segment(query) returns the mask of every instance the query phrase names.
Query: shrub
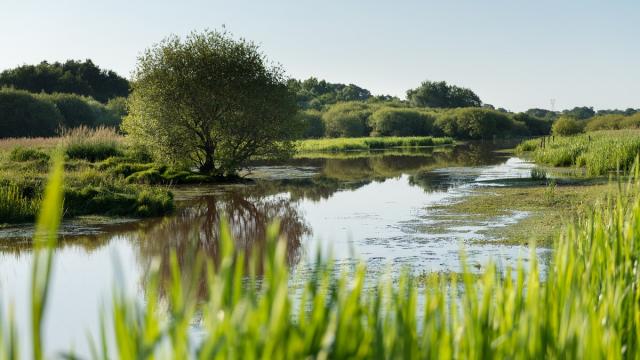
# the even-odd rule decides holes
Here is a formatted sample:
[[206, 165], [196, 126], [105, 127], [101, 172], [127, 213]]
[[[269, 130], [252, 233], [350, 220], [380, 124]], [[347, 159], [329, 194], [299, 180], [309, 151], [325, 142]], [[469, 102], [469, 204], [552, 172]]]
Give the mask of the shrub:
[[62, 126], [65, 128], [74, 128], [82, 126], [92, 127], [96, 125], [97, 119], [97, 109], [94, 108], [103, 106], [96, 102], [93, 107], [89, 101], [91, 99], [74, 94], [69, 94], [55, 93], [57, 94], [45, 95], [39, 95], [44, 99], [51, 101], [59, 110], [63, 118]]
[[613, 114], [599, 115], [592, 118], [588, 121], [585, 127], [585, 131], [610, 130], [640, 128], [640, 113], [636, 113], [626, 117], [624, 114]]
[[303, 129], [302, 138], [322, 138], [325, 134], [325, 125], [322, 119], [321, 112], [314, 110], [308, 110], [297, 113], [303, 125], [304, 131]]
[[416, 109], [384, 107], [375, 111], [371, 116], [369, 120], [369, 124], [372, 129], [371, 136], [423, 136], [431, 133], [433, 123], [435, 120], [435, 116], [427, 112]]
[[562, 116], [552, 124], [552, 134], [560, 136], [569, 136], [577, 134], [583, 131], [583, 124], [574, 118], [567, 116]]
[[526, 127], [528, 131], [529, 135], [536, 136], [548, 135], [551, 133], [552, 121], [547, 120], [534, 117], [525, 113], [518, 113], [513, 115], [513, 120], [519, 122], [523, 123]]
[[360, 137], [369, 135], [370, 131], [368, 120], [373, 111], [372, 107], [362, 102], [345, 102], [333, 105], [324, 113], [322, 117], [326, 127], [326, 135], [329, 137]]
[[439, 134], [462, 139], [489, 139], [495, 137], [507, 137], [524, 136], [528, 135], [528, 130], [525, 123], [513, 120], [509, 115], [495, 110], [479, 108], [463, 108], [445, 111], [439, 114], [434, 124], [436, 128], [435, 132]]
[[63, 123], [64, 119], [54, 104], [26, 91], [3, 88], [0, 91], [0, 138], [15, 137], [48, 137], [56, 135], [57, 131]]
[[21, 147], [22, 146], [20, 146], [13, 148], [8, 158], [12, 161], [22, 162], [27, 161], [34, 161], [38, 160], [43, 161], [49, 161], [49, 155], [43, 151], [38, 149]]

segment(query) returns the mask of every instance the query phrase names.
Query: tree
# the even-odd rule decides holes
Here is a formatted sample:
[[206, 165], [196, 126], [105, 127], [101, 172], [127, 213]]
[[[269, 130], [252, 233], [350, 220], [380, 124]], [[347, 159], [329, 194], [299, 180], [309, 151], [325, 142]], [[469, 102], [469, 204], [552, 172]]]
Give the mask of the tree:
[[202, 173], [217, 176], [235, 175], [237, 170], [246, 165], [247, 160], [255, 156], [287, 156], [293, 152], [292, 140], [296, 138], [301, 130], [301, 125], [296, 113], [295, 96], [288, 90], [282, 69], [277, 66], [268, 65], [266, 59], [255, 44], [244, 39], [236, 40], [228, 32], [207, 31], [188, 35], [184, 41], [174, 36], [166, 39], [149, 49], [139, 58], [130, 98], [128, 102], [129, 113], [123, 122], [122, 129], [129, 134], [134, 142], [148, 147], [157, 159], [179, 163], [189, 167], [197, 166]]
[[594, 107], [575, 107], [572, 109], [563, 111], [563, 115], [566, 115], [574, 118], [578, 120], [585, 120], [593, 117], [597, 114], [596, 113], [593, 108]]
[[371, 106], [362, 102], [342, 102], [331, 106], [322, 116], [324, 122], [326, 127], [326, 136], [331, 137], [359, 137], [368, 136], [371, 130], [368, 124], [369, 117], [375, 109]]
[[372, 130], [372, 135], [379, 136], [423, 136], [431, 133], [433, 123], [436, 117], [424, 110], [412, 108], [405, 108], [383, 107], [374, 112], [371, 116], [369, 120]]
[[128, 96], [129, 90], [129, 82], [111, 70], [102, 70], [89, 59], [83, 62], [73, 60], [69, 60], [64, 63], [56, 62], [52, 64], [44, 61], [37, 65], [25, 65], [3, 71], [0, 75], [0, 86], [7, 86], [38, 93], [42, 92], [49, 93], [72, 93], [92, 97], [101, 102], [106, 103], [109, 99]]
[[458, 87], [454, 85], [448, 85], [445, 81], [438, 82], [424, 81], [417, 89], [411, 89], [407, 91], [407, 98], [412, 105], [420, 107], [443, 108], [475, 107], [479, 107], [483, 104], [480, 99], [474, 92], [469, 89]]

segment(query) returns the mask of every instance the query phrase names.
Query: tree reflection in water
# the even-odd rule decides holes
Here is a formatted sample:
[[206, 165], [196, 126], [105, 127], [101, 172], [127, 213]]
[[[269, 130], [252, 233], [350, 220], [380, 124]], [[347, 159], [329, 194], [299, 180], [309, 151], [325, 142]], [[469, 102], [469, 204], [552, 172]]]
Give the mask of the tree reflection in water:
[[262, 260], [266, 244], [265, 240], [267, 228], [278, 219], [280, 235], [287, 243], [287, 258], [290, 266], [297, 265], [302, 255], [302, 239], [311, 233], [311, 229], [304, 221], [295, 202], [291, 201], [287, 195], [277, 195], [255, 194], [256, 187], [249, 189], [239, 189], [220, 194], [201, 196], [191, 200], [173, 216], [168, 217], [145, 229], [137, 234], [139, 257], [139, 263], [144, 274], [149, 274], [155, 258], [159, 260], [161, 282], [168, 280], [170, 276], [170, 252], [175, 252], [185, 281], [193, 278], [193, 267], [198, 253], [217, 265], [220, 259], [220, 223], [226, 220], [235, 243], [236, 249], [245, 251], [247, 261], [253, 256], [258, 260], [257, 270], [259, 274], [262, 270]]

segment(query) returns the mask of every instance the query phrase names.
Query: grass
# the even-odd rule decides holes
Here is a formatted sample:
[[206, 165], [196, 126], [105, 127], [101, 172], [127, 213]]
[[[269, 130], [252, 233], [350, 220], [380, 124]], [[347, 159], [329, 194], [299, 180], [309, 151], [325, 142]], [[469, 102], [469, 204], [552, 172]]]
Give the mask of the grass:
[[542, 139], [536, 139], [525, 141], [517, 147], [516, 151], [521, 154], [529, 154], [536, 162], [553, 166], [571, 166], [584, 168], [587, 174], [592, 176], [605, 175], [612, 172], [627, 171], [631, 168], [636, 157], [640, 152], [640, 131], [634, 130], [623, 130], [621, 131], [601, 131], [568, 137], [550, 137]]
[[298, 152], [339, 151], [366, 150], [395, 148], [408, 147], [418, 147], [442, 145], [453, 144], [454, 140], [450, 138], [424, 137], [365, 137], [361, 138], [336, 138], [314, 139], [301, 140], [296, 144]]
[[[631, 359], [640, 357], [640, 273], [637, 268], [640, 251], [640, 175], [636, 172], [633, 181], [563, 231], [554, 247], [553, 258], [543, 280], [534, 257], [528, 267], [522, 264], [501, 274], [491, 263], [478, 275], [472, 275], [467, 268], [459, 275], [425, 276], [428, 286], [419, 289], [416, 279], [404, 273], [394, 282], [391, 277], [383, 277], [370, 284], [365, 283], [367, 269], [363, 264], [339, 274], [332, 262], [320, 257], [310, 270], [311, 277], [302, 279], [297, 298], [291, 292], [290, 270], [286, 264], [286, 241], [278, 241], [276, 226], [268, 231], [268, 251], [265, 259], [248, 258], [234, 246], [228, 228], [222, 227], [218, 263], [198, 257], [190, 263], [193, 276], [184, 279], [175, 252], [170, 258], [170, 277], [164, 282], [157, 270], [149, 274], [144, 305], [121, 295], [115, 295], [113, 307], [102, 315], [102, 332], [89, 337], [94, 358], [144, 359], [159, 358], [266, 358], [443, 359], [458, 358], [581, 359]], [[49, 309], [47, 303], [57, 227], [61, 218], [62, 200], [62, 166], [56, 161], [38, 220], [38, 236], [31, 287], [32, 318], [31, 355], [39, 360], [47, 353], [42, 344], [42, 320]], [[22, 352], [17, 343], [17, 325], [10, 310], [6, 316], [0, 315], [0, 358], [17, 358]], [[191, 329], [194, 322], [203, 329], [201, 337], [193, 340]], [[203, 287], [207, 290], [205, 300], [200, 302], [195, 295]], [[71, 351], [66, 358], [76, 358]]]
[[116, 133], [114, 129], [105, 127], [94, 129], [82, 126], [71, 130], [68, 133], [64, 134], [63, 141], [65, 145], [65, 153], [71, 159], [80, 159], [92, 162], [100, 161], [115, 156], [122, 156], [122, 152], [120, 144], [122, 140], [122, 136]]

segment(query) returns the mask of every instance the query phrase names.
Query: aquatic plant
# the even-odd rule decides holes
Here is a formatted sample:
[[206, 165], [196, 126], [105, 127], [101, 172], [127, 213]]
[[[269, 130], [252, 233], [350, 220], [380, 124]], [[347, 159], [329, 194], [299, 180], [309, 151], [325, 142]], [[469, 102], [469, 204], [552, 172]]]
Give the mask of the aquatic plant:
[[[473, 275], [465, 265], [461, 276], [427, 276], [429, 286], [419, 287], [418, 280], [405, 272], [394, 281], [392, 276], [366, 281], [367, 268], [363, 264], [341, 273], [333, 263], [321, 257], [308, 270], [309, 277], [292, 279], [286, 260], [286, 243], [278, 240], [276, 226], [269, 228], [266, 258], [256, 259], [234, 248], [228, 227], [222, 226], [220, 245], [221, 260], [215, 264], [200, 257], [189, 265], [195, 268], [190, 279], [183, 278], [175, 253], [171, 256], [169, 281], [162, 281], [157, 270], [150, 272], [144, 304], [117, 294], [112, 310], [103, 314], [104, 321], [98, 343], [92, 341], [92, 357], [128, 359], [173, 358], [433, 358], [593, 358], [623, 359], [640, 357], [640, 273], [637, 268], [640, 251], [640, 174], [636, 171], [632, 182], [590, 214], [565, 230], [555, 246], [551, 264], [543, 280], [534, 256], [530, 264], [501, 272], [491, 263], [479, 275]], [[42, 343], [42, 321], [46, 305], [56, 232], [61, 216], [61, 165], [58, 159], [47, 190], [38, 224], [38, 239], [34, 263], [32, 285], [32, 356], [40, 360], [46, 353]], [[0, 358], [17, 358], [22, 350], [18, 348], [16, 324], [10, 310], [8, 317], [0, 314]], [[203, 284], [207, 291], [201, 303], [194, 294]], [[204, 330], [196, 339], [190, 331], [194, 322]]]
[[543, 139], [534, 139], [523, 142], [517, 147], [516, 152], [523, 154], [528, 152], [536, 162], [556, 166], [569, 166], [584, 167], [588, 175], [604, 175], [613, 171], [628, 171], [632, 166], [636, 157], [640, 152], [640, 132], [629, 130], [625, 131], [600, 131], [572, 137], [550, 137]]
[[81, 159], [93, 162], [107, 159], [109, 157], [122, 155], [123, 151], [120, 145], [121, 137], [113, 128], [101, 127], [94, 129], [83, 126], [73, 129], [64, 134], [65, 152], [70, 159]]

